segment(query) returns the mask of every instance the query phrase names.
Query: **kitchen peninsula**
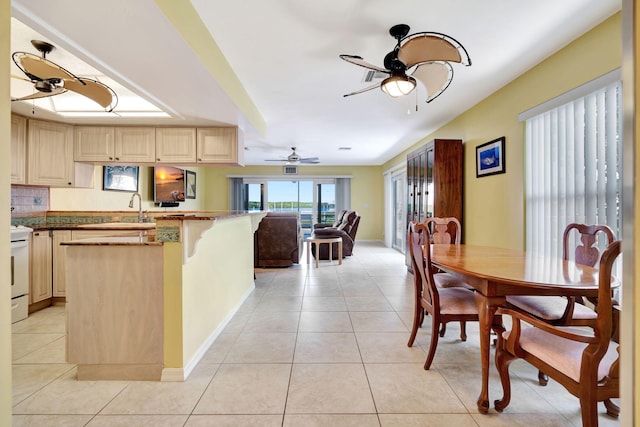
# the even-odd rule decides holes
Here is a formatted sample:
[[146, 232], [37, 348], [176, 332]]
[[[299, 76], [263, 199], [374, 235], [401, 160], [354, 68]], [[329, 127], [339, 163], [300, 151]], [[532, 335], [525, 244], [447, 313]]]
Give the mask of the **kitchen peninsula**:
[[254, 287], [253, 277], [253, 234], [265, 213], [222, 214], [218, 212], [199, 212], [191, 214], [156, 217], [156, 236], [96, 238], [66, 242], [67, 306], [67, 362], [78, 364], [78, 379], [123, 379], [184, 381]]

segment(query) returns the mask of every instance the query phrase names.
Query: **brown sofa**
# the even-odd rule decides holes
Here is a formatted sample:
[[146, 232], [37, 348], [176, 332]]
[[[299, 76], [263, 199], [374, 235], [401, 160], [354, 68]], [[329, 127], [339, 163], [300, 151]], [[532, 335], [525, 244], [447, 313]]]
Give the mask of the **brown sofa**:
[[273, 212], [269, 212], [261, 221], [254, 236], [254, 267], [286, 267], [290, 266], [294, 263], [298, 263], [302, 252], [303, 242], [303, 237], [300, 225], [300, 218], [298, 213]]
[[[319, 238], [338, 237], [342, 237], [343, 257], [352, 255], [353, 248], [360, 219], [361, 218], [356, 211], [341, 211], [336, 218], [336, 222], [330, 227], [325, 227], [324, 224], [314, 226], [314, 235]], [[319, 254], [319, 258], [325, 260], [329, 259], [329, 251], [328, 244], [320, 245]], [[332, 253], [332, 259], [338, 259], [338, 244], [333, 242]], [[315, 257], [316, 245], [312, 245], [312, 252]]]

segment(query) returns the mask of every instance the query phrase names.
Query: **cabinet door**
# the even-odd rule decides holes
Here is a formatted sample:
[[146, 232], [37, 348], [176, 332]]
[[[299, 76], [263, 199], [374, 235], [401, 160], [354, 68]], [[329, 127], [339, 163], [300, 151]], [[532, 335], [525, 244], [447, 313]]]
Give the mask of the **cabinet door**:
[[221, 127], [219, 128], [199, 128], [197, 131], [197, 163], [230, 164], [238, 164], [238, 151], [237, 128], [233, 127]]
[[28, 184], [37, 185], [69, 187], [74, 185], [73, 134], [73, 126], [63, 124], [30, 120], [28, 124], [28, 162], [27, 166]]
[[129, 162], [133, 163], [148, 162], [150, 163], [155, 161], [155, 128], [131, 127], [120, 127], [115, 129], [115, 156], [114, 160], [117, 162]]
[[35, 303], [52, 297], [52, 247], [51, 238], [48, 231], [42, 232], [33, 232], [30, 244], [30, 292], [29, 297], [30, 303]]
[[156, 140], [155, 144], [156, 150], [156, 161], [162, 163], [196, 163], [196, 128], [155, 128]]
[[11, 184], [26, 184], [26, 119], [19, 116], [11, 115]]
[[60, 244], [63, 242], [71, 240], [71, 230], [57, 230], [53, 232], [53, 277], [53, 297], [65, 297], [66, 292], [65, 277], [65, 247]]
[[106, 162], [115, 160], [114, 145], [114, 129], [109, 127], [87, 126], [77, 126], [75, 129], [74, 160], [81, 162]]
[[435, 190], [434, 185], [434, 178], [433, 174], [434, 168], [434, 150], [432, 146], [431, 148], [427, 149], [426, 156], [426, 174], [425, 178], [426, 188], [425, 196], [426, 210], [426, 217], [429, 218], [434, 216]]

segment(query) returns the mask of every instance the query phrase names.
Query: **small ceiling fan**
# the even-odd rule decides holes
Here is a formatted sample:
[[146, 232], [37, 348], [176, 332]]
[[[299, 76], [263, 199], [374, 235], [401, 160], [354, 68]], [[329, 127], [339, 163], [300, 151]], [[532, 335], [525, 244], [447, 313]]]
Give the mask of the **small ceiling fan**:
[[111, 112], [117, 104], [118, 100], [116, 93], [108, 86], [96, 80], [77, 76], [64, 68], [45, 58], [56, 47], [49, 43], [38, 40], [31, 40], [32, 45], [41, 53], [42, 57], [26, 52], [17, 51], [12, 54], [13, 63], [26, 75], [28, 81], [32, 82], [37, 92], [20, 98], [12, 99], [12, 101], [18, 101], [48, 97], [72, 91], [93, 100], [104, 108], [107, 112]]
[[345, 97], [362, 93], [380, 87], [384, 92], [393, 97], [403, 96], [412, 92], [416, 86], [416, 79], [424, 85], [427, 91], [427, 104], [445, 91], [453, 79], [453, 69], [450, 63], [461, 63], [468, 66], [472, 63], [466, 50], [458, 41], [447, 35], [435, 32], [421, 32], [408, 35], [410, 28], [407, 24], [399, 24], [390, 28], [389, 34], [397, 40], [395, 48], [384, 57], [384, 68], [371, 64], [359, 56], [341, 54], [340, 58], [353, 64], [390, 75], [381, 82], [351, 93], [344, 95]]
[[292, 153], [285, 159], [266, 159], [265, 161], [287, 162], [285, 163], [294, 165], [299, 164], [316, 164], [320, 163], [319, 158], [315, 157], [303, 158], [296, 153], [296, 147], [291, 147]]

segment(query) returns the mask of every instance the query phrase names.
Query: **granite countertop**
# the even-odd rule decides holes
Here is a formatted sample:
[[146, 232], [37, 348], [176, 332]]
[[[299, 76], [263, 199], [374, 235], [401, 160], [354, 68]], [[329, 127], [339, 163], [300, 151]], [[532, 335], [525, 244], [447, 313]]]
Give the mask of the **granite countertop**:
[[231, 218], [243, 216], [253, 212], [239, 211], [204, 211], [196, 213], [176, 214], [169, 214], [155, 217], [156, 220], [181, 221], [192, 221], [209, 220]]
[[154, 223], [113, 222], [111, 223], [83, 224], [76, 225], [73, 229], [92, 230], [147, 230], [156, 228], [156, 224]]
[[162, 246], [163, 242], [156, 241], [154, 237], [146, 236], [137, 237], [135, 236], [122, 236], [120, 237], [106, 237], [92, 238], [62, 242], [61, 245], [74, 246]]

